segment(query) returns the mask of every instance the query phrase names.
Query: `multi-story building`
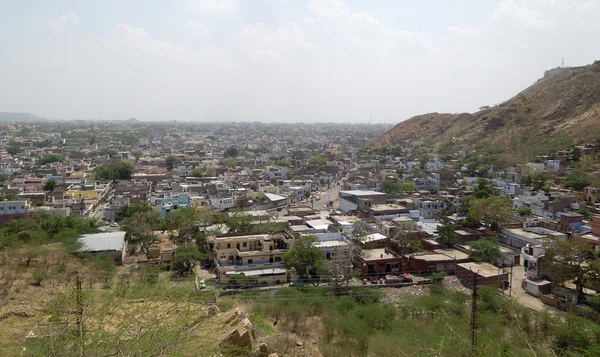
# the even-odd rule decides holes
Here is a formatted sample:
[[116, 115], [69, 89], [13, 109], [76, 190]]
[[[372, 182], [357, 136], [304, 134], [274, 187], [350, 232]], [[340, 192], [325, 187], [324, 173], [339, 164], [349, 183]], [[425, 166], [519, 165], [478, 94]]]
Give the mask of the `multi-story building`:
[[293, 246], [294, 238], [285, 233], [249, 235], [231, 235], [213, 236], [208, 238], [208, 250], [217, 268], [217, 276], [223, 282], [227, 282], [231, 275], [239, 274], [256, 277], [259, 282], [275, 283], [289, 281], [291, 277], [283, 265], [283, 255]]

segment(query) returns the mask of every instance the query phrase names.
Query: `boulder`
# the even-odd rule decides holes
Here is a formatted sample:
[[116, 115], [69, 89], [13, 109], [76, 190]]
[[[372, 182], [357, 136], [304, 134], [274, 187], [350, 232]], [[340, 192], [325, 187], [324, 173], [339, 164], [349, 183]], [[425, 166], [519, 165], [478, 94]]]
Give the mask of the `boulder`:
[[259, 355], [262, 356], [268, 356], [269, 354], [268, 347], [266, 343], [260, 343], [259, 346]]

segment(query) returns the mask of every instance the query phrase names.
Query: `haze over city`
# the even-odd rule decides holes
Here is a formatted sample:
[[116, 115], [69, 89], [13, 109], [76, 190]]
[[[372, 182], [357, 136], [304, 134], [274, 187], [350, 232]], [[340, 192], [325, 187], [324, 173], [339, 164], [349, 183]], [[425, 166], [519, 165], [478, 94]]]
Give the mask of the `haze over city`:
[[4, 56], [0, 56], [0, 111], [25, 112], [52, 119], [123, 119], [134, 117], [144, 120], [259, 121], [295, 122], [304, 121], [368, 122], [398, 122], [420, 113], [476, 111], [480, 106], [498, 104], [533, 83], [548, 69], [562, 66], [586, 65], [600, 57], [600, 47], [594, 45], [600, 31], [600, 4], [596, 1], [557, 0], [495, 1], [431, 1], [425, 6], [419, 1], [346, 1], [226, 0], [138, 1], [79, 2], [11, 1], [0, 4], [0, 26]]

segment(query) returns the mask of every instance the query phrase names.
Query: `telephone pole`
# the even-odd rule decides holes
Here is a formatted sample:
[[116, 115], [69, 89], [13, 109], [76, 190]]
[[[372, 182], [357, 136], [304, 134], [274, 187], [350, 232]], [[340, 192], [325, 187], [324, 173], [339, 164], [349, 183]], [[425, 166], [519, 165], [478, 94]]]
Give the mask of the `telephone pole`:
[[80, 347], [79, 356], [84, 356], [83, 347], [83, 305], [82, 286], [82, 282], [80, 279], [79, 274], [80, 273], [76, 272], [76, 297], [77, 311], [76, 318], [77, 332], [79, 336], [80, 340]]
[[477, 314], [477, 274], [479, 271], [476, 273], [471, 270], [472, 274], [472, 282], [473, 286], [472, 295], [472, 311], [470, 327], [471, 327], [471, 342], [472, 346], [476, 346], [477, 322], [476, 324]]

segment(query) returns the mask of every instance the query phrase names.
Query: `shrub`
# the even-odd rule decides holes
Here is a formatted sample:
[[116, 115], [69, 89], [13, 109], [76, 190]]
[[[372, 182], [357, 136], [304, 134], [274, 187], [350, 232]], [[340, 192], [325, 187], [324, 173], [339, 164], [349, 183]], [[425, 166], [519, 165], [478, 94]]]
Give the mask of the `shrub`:
[[43, 280], [45, 280], [46, 276], [46, 274], [44, 270], [38, 269], [32, 274], [33, 285], [40, 286]]

